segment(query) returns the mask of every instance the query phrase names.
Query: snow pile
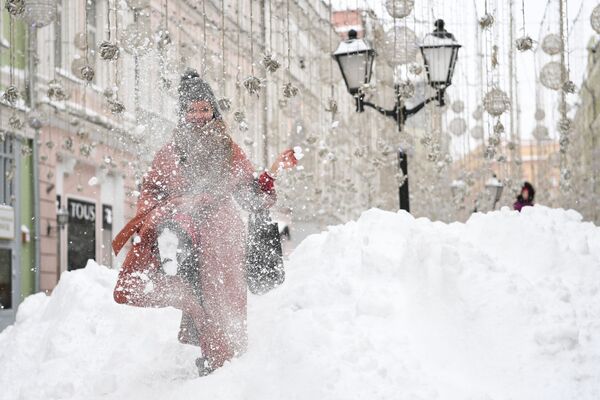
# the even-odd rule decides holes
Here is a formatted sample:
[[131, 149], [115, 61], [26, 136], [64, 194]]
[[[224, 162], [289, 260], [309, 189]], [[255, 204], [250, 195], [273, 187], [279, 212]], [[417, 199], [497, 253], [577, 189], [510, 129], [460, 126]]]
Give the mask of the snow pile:
[[582, 221], [576, 212], [533, 207], [520, 214], [507, 210], [474, 216], [465, 224], [445, 224], [372, 209], [358, 220], [306, 239], [290, 257], [286, 284], [266, 296], [250, 298], [250, 351], [207, 378], [196, 378], [193, 362], [198, 350], [176, 342], [180, 312], [172, 309], [148, 310], [113, 304], [111, 293], [117, 273], [92, 263], [84, 270], [65, 274], [51, 298], [40, 294], [28, 298], [20, 308], [17, 323], [0, 334], [0, 399], [249, 399], [292, 399], [529, 400], [600, 399], [600, 228]]

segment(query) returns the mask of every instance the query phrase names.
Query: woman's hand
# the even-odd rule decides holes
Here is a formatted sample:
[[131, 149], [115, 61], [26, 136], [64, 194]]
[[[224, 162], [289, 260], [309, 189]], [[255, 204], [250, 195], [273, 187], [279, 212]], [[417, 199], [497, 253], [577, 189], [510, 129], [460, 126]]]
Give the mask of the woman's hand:
[[287, 149], [280, 154], [277, 158], [273, 164], [270, 169], [270, 173], [274, 178], [278, 173], [278, 172], [284, 169], [288, 169], [292, 168], [297, 165], [298, 161], [295, 156], [293, 149]]

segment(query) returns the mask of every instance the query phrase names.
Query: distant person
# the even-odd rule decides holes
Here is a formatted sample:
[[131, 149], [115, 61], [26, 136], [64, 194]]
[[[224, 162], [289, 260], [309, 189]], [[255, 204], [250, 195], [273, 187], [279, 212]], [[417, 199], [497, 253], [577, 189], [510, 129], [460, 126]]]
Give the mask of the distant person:
[[517, 197], [517, 201], [513, 204], [514, 210], [521, 212], [522, 208], [528, 206], [533, 206], [534, 204], [535, 189], [533, 187], [529, 182], [524, 182], [524, 183], [521, 189], [521, 193]]

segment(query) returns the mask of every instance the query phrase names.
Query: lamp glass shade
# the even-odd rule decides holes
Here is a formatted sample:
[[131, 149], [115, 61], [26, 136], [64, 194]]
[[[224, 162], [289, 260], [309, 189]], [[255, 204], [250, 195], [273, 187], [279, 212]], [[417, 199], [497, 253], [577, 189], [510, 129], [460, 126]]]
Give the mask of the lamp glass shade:
[[362, 86], [369, 83], [371, 78], [373, 64], [375, 56], [375, 52], [368, 42], [363, 39], [356, 38], [354, 34], [347, 40], [341, 42], [333, 55], [338, 63], [346, 85], [348, 90], [352, 95], [357, 94]]
[[451, 85], [453, 75], [460, 46], [452, 34], [444, 30], [443, 25], [443, 20], [436, 23], [437, 29], [433, 32], [426, 35], [420, 46], [428, 78], [429, 85], [437, 89], [444, 89]]

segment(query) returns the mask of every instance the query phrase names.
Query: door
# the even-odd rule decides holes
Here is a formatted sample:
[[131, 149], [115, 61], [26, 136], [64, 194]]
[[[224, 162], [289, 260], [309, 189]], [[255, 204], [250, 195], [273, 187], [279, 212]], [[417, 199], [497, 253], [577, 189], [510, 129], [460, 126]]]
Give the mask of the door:
[[69, 221], [68, 222], [68, 241], [67, 262], [68, 270], [80, 269], [85, 267], [89, 259], [95, 260], [96, 254], [96, 232], [95, 228], [96, 222], [96, 207], [95, 203], [71, 198], [68, 202]]

